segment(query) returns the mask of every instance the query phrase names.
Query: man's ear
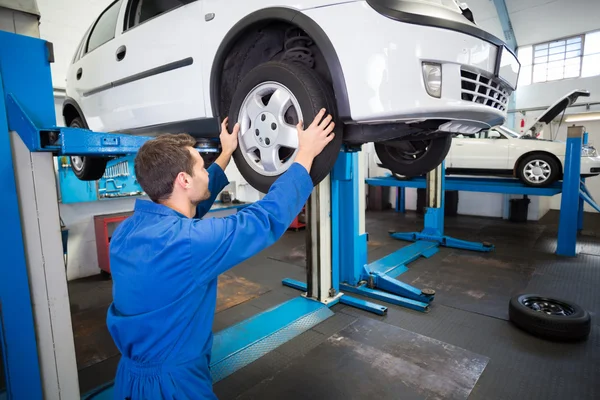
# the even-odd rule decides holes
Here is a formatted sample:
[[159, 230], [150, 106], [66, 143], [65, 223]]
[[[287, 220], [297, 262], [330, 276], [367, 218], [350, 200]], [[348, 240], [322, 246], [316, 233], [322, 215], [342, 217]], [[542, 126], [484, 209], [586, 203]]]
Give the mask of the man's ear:
[[191, 182], [190, 177], [187, 173], [183, 172], [180, 172], [177, 176], [175, 182], [176, 184], [185, 189], [189, 188]]

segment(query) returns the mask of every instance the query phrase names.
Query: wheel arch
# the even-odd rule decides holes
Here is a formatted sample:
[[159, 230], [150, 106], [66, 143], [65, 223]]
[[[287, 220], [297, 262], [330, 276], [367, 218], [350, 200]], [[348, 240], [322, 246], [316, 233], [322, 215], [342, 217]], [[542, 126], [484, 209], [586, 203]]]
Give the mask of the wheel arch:
[[563, 169], [564, 167], [560, 159], [554, 154], [550, 152], [542, 150], [536, 150], [525, 153], [519, 157], [515, 163], [513, 171], [513, 176], [518, 176], [517, 171], [524, 158], [525, 158], [531, 155], [542, 154], [546, 155], [550, 157], [556, 161], [559, 167], [559, 177], [562, 177], [563, 173]]
[[84, 116], [83, 112], [78, 104], [73, 98], [67, 97], [63, 103], [63, 108], [62, 113], [64, 120], [65, 126], [69, 126], [72, 120], [77, 117], [80, 117], [86, 126], [87, 128], [87, 123]]
[[262, 9], [248, 15], [236, 23], [225, 36], [214, 57], [210, 75], [210, 97], [213, 116], [220, 116], [221, 83], [224, 65], [228, 54], [233, 48], [237, 42], [248, 30], [261, 24], [272, 22], [282, 22], [294, 25], [303, 30], [314, 42], [322, 54], [330, 74], [335, 97], [338, 115], [343, 120], [350, 119], [350, 109], [346, 84], [340, 62], [334, 47], [328, 36], [314, 20], [297, 10], [284, 7], [273, 7]]

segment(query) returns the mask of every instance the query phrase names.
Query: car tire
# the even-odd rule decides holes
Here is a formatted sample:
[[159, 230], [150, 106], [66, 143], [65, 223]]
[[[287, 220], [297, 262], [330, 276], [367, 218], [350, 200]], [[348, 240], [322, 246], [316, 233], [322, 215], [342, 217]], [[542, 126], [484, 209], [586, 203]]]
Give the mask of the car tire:
[[[525, 156], [519, 163], [517, 169], [517, 177], [526, 185], [534, 187], [545, 187], [550, 185], [556, 181], [560, 177], [561, 171], [560, 164], [550, 155], [542, 153], [536, 153]], [[536, 179], [540, 179], [540, 177], [544, 178], [536, 181]]]
[[[77, 178], [83, 181], [92, 181], [100, 179], [104, 174], [108, 159], [102, 157], [80, 156], [71, 156], [70, 161], [71, 167]], [[83, 128], [87, 129], [87, 126], [80, 117], [76, 117], [70, 122], [69, 127], [76, 128]]]
[[[335, 137], [314, 160], [310, 175], [315, 186], [329, 174], [337, 159], [343, 139], [341, 125], [338, 120], [332, 88], [325, 84], [315, 71], [297, 63], [269, 62], [261, 64], [251, 70], [239, 84], [233, 96], [229, 113], [229, 129], [232, 130], [235, 123], [241, 122], [238, 147], [233, 155], [236, 166], [245, 180], [252, 186], [265, 194], [277, 178], [283, 174], [294, 161], [296, 152], [292, 147], [277, 147], [281, 138], [297, 135], [295, 129], [299, 116], [296, 109], [298, 106], [306, 128], [322, 108], [326, 109], [336, 123]], [[281, 90], [291, 96], [291, 105], [280, 119], [270, 113], [266, 119], [262, 119], [267, 114], [262, 109], [251, 123], [250, 112], [246, 113], [250, 99], [259, 98], [263, 101], [262, 107], [266, 107], [265, 100], [271, 108], [271, 99], [268, 94], [263, 98], [261, 93], [263, 87], [266, 94], [271, 90]], [[263, 165], [261, 151], [274, 156], [276, 167]], [[257, 120], [258, 116], [264, 121], [263, 125]], [[252, 133], [252, 137], [244, 136]], [[274, 131], [269, 131], [269, 125]], [[257, 150], [252, 150], [254, 145]]]
[[558, 341], [579, 341], [588, 337], [591, 329], [591, 319], [590, 314], [578, 305], [566, 300], [558, 299], [536, 294], [521, 294], [511, 298], [509, 304], [509, 319], [517, 327], [536, 336]]
[[375, 143], [375, 150], [383, 166], [388, 169], [394, 174], [406, 177], [413, 177], [423, 175], [436, 168], [446, 157], [450, 149], [453, 137], [449, 134], [443, 136], [427, 140], [418, 140], [388, 141]]

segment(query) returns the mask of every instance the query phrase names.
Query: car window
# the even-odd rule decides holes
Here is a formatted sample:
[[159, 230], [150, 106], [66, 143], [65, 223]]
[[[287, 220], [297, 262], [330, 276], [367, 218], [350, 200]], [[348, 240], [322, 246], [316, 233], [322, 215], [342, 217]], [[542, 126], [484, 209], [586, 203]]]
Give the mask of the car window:
[[132, 28], [150, 19], [196, 0], [130, 0], [127, 10], [124, 29], [125, 30]]
[[464, 139], [479, 139], [480, 137], [480, 133], [470, 134], [466, 134], [461, 133], [453, 135], [455, 138]]
[[82, 50], [87, 39], [91, 28], [91, 26], [90, 26], [82, 37], [78, 45], [73, 57], [72, 62], [73, 64], [77, 62], [82, 56], [83, 51]]
[[486, 131], [482, 132], [482, 138], [489, 139], [506, 139], [506, 137], [496, 130], [494, 129], [493, 129]]
[[114, 38], [116, 26], [122, 0], [118, 0], [107, 8], [100, 16], [94, 26], [90, 34], [87, 45], [86, 53], [88, 53]]

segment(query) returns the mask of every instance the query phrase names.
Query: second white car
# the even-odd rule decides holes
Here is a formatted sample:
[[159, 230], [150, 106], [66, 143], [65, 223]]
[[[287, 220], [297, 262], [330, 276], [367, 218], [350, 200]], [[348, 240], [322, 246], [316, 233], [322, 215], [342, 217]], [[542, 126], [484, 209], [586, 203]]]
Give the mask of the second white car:
[[[500, 126], [471, 135], [458, 134], [454, 137], [451, 148], [446, 159], [446, 166], [448, 174], [475, 175], [488, 175], [517, 176], [525, 185], [540, 187], [545, 187], [562, 178], [564, 170], [566, 147], [565, 142], [537, 138], [540, 132], [553, 120], [581, 96], [589, 96], [589, 92], [581, 90], [575, 90], [562, 98], [541, 114], [531, 126], [525, 129], [525, 133], [521, 135], [504, 126]], [[590, 145], [583, 145], [581, 152], [581, 176], [592, 176], [600, 174], [600, 158], [595, 148]]]

